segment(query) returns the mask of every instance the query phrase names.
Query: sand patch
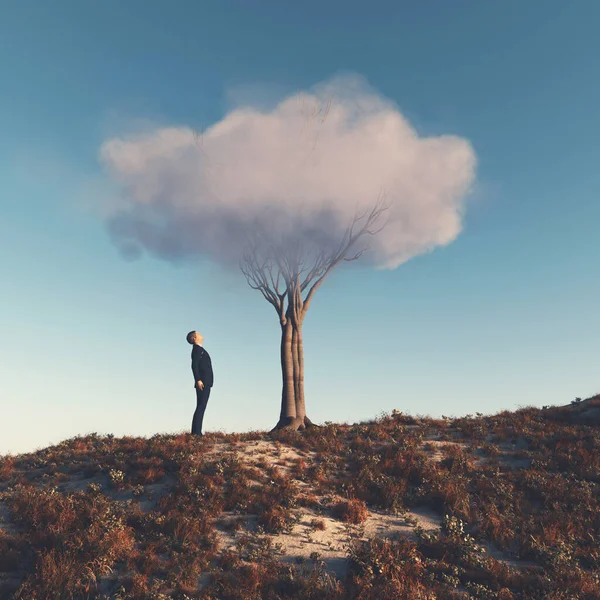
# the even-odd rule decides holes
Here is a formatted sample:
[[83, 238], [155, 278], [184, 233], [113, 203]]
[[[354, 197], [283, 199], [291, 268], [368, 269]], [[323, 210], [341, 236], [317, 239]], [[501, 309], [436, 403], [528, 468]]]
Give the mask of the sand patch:
[[[289, 511], [296, 520], [285, 533], [264, 535], [269, 538], [274, 554], [284, 563], [302, 564], [318, 560], [323, 562], [329, 572], [339, 578], [344, 578], [349, 566], [347, 552], [349, 543], [354, 539], [363, 540], [378, 538], [398, 539], [402, 537], [416, 540], [415, 527], [419, 526], [426, 531], [434, 533], [440, 530], [443, 516], [427, 507], [417, 507], [398, 514], [394, 514], [373, 508], [369, 509], [366, 521], [360, 525], [350, 525], [328, 515], [325, 508], [319, 509], [301, 507]], [[206, 453], [229, 455], [233, 452], [245, 465], [252, 466], [263, 462], [286, 471], [290, 469], [284, 462], [292, 463], [299, 458], [306, 458], [315, 452], [302, 454], [294, 448], [268, 441], [255, 441], [242, 445], [217, 444]], [[241, 515], [230, 512], [221, 514], [215, 522], [221, 551], [237, 552], [238, 542], [245, 536], [255, 534], [258, 528], [256, 515]], [[440, 461], [446, 456], [441, 449], [451, 445], [470, 450], [471, 444], [458, 440], [439, 440], [429, 436], [420, 444], [431, 460]], [[536, 564], [511, 558], [491, 544], [484, 545], [490, 555], [511, 567], [520, 568]], [[516, 458], [506, 451], [506, 456], [499, 455], [501, 461], [516, 468], [525, 466], [529, 459]], [[240, 528], [236, 531], [230, 527], [232, 520], [240, 520]], [[488, 459], [474, 456], [474, 463], [485, 463]], [[314, 525], [317, 520], [325, 525], [323, 530], [317, 529]], [[323, 507], [330, 503], [318, 495]], [[306, 486], [303, 482], [293, 479], [295, 484]], [[434, 447], [427, 451], [427, 443]]]

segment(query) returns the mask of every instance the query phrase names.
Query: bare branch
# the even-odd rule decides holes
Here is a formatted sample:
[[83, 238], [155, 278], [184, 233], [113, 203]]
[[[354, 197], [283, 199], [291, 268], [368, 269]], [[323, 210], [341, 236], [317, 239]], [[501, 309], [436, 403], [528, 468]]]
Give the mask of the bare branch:
[[314, 265], [309, 272], [304, 281], [300, 287], [301, 291], [303, 292], [313, 279], [321, 274], [321, 273], [326, 267], [327, 262], [327, 258], [325, 254], [325, 251], [321, 250], [317, 256]]
[[279, 307], [273, 303], [273, 301], [265, 291], [262, 286], [258, 285], [253, 285], [252, 282], [254, 280], [252, 276], [249, 272], [244, 269], [240, 260], [240, 268], [246, 277], [249, 285], [252, 289], [255, 289], [260, 291], [265, 299], [274, 306], [274, 308], [278, 311]]
[[344, 258], [344, 261], [348, 261], [348, 262], [356, 260], [360, 258], [365, 251], [367, 249], [362, 249], [362, 250], [357, 253], [357, 254], [350, 258]]
[[[333, 253], [324, 271], [318, 278], [310, 289], [304, 301], [304, 311], [307, 310], [316, 291], [329, 273], [341, 260], [345, 259], [346, 254], [352, 246], [362, 235], [367, 234], [373, 235], [382, 229], [374, 232], [368, 228], [379, 218], [379, 216], [392, 205], [383, 206], [383, 199], [386, 194], [381, 194], [371, 211], [364, 225], [357, 234], [354, 233], [354, 227], [358, 221], [365, 217], [369, 210], [365, 211], [361, 216], [357, 216], [346, 230], [341, 243], [337, 252]], [[350, 261], [358, 259], [364, 251], [363, 249], [353, 257], [349, 259]]]
[[[382, 214], [390, 205], [384, 206], [385, 194], [381, 194], [372, 208], [357, 214], [345, 230], [339, 245], [330, 251], [323, 249], [319, 250], [311, 267], [305, 266], [308, 256], [307, 248], [297, 240], [282, 239], [278, 241], [273, 239], [272, 232], [265, 231], [266, 225], [257, 226], [257, 221], [253, 220], [254, 226], [252, 240], [247, 232], [250, 244], [250, 251], [244, 257], [244, 262], [240, 261], [240, 267], [251, 287], [260, 291], [265, 299], [274, 306], [283, 323], [284, 317], [292, 318], [297, 322], [302, 320], [316, 291], [333, 268], [343, 260], [348, 262], [358, 260], [368, 248], [360, 249], [351, 256], [347, 256], [350, 250], [362, 236], [378, 234], [387, 224], [388, 220], [380, 227], [375, 230], [374, 225]], [[332, 102], [330, 97], [325, 107], [316, 107], [311, 111], [307, 111], [302, 97], [302, 112], [307, 126], [319, 118], [321, 126], [330, 113]], [[278, 288], [282, 278], [285, 285], [283, 291]], [[304, 301], [301, 296], [308, 288], [308, 292]], [[319, 136], [317, 130], [313, 151]], [[288, 305], [285, 309], [285, 299], [287, 295]], [[277, 277], [272, 271], [277, 267]]]
[[278, 314], [281, 314], [282, 304], [282, 298], [276, 286], [274, 292], [269, 286], [265, 272], [267, 268], [267, 261], [259, 265], [257, 258], [256, 245], [251, 243], [251, 247], [250, 252], [246, 253], [240, 263], [240, 269], [245, 276], [251, 288], [259, 290], [267, 301], [272, 304]]
[[321, 121], [321, 124], [323, 124], [329, 114], [332, 104], [332, 99], [333, 98], [329, 97], [328, 102], [325, 109], [325, 112]]

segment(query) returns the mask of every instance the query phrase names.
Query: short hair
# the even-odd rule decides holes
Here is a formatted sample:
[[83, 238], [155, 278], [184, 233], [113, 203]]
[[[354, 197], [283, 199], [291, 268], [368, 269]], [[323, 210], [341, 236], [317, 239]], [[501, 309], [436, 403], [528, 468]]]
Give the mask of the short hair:
[[186, 337], [187, 342], [191, 344], [193, 343], [193, 339], [196, 332], [197, 331], [193, 330], [188, 333]]

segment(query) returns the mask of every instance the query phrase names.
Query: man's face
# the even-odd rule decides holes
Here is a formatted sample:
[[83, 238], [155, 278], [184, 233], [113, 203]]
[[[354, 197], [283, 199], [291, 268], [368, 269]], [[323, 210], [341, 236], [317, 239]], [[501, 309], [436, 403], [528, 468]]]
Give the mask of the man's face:
[[203, 336], [200, 334], [196, 332], [195, 336], [194, 343], [198, 344], [202, 344], [203, 340]]

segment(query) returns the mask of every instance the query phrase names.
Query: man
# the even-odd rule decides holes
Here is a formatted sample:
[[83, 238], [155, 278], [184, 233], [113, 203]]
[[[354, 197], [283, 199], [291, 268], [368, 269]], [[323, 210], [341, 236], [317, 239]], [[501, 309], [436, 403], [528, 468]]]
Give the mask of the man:
[[203, 336], [195, 331], [191, 331], [186, 338], [187, 342], [193, 345], [191, 356], [192, 361], [191, 365], [195, 382], [194, 386], [196, 390], [197, 406], [193, 417], [192, 424], [191, 433], [201, 436], [203, 435], [202, 430], [203, 419], [213, 382], [213, 373], [211, 361], [209, 354], [202, 346]]

